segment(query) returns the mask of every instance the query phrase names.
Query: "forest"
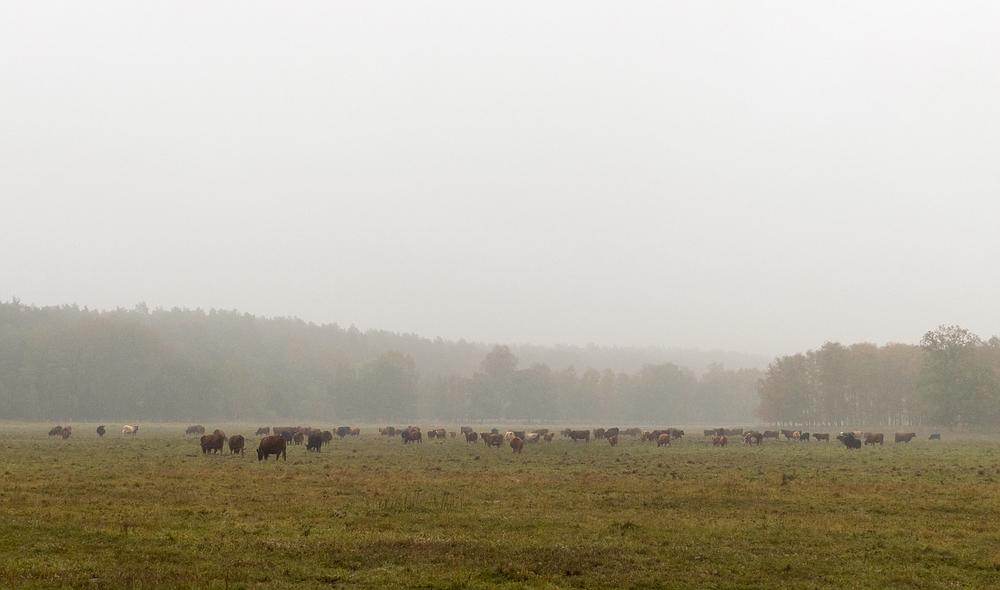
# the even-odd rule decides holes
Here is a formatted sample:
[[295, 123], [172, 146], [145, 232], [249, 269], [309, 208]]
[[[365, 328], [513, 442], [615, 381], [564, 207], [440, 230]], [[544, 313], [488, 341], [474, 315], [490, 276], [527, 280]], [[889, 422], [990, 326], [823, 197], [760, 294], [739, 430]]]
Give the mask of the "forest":
[[[989, 427], [1000, 425], [1000, 337], [983, 340], [963, 328], [942, 326], [925, 334], [919, 345], [826, 342], [820, 349], [766, 360], [751, 355], [634, 348], [511, 346], [423, 338], [416, 335], [315, 324], [292, 318], [263, 318], [234, 311], [136, 308], [99, 311], [74, 306], [34, 307], [15, 300], [0, 303], [0, 420], [111, 421], [312, 420], [398, 424], [423, 420], [446, 422], [573, 422], [583, 424], [741, 425], [752, 423], [829, 426], [906, 425]], [[672, 353], [688, 364], [664, 360]], [[727, 369], [725, 360], [743, 366]]]
[[[646, 348], [507, 346], [423, 338], [416, 335], [315, 324], [292, 318], [263, 318], [234, 311], [136, 308], [98, 311], [71, 305], [44, 307], [26, 306], [16, 299], [0, 304], [0, 420], [109, 421], [311, 420], [402, 424], [422, 420], [449, 422], [507, 421], [604, 423], [741, 424], [751, 419], [757, 400], [755, 389], [768, 358], [730, 353]], [[664, 360], [672, 356], [686, 364]], [[727, 361], [742, 368], [726, 368]]]

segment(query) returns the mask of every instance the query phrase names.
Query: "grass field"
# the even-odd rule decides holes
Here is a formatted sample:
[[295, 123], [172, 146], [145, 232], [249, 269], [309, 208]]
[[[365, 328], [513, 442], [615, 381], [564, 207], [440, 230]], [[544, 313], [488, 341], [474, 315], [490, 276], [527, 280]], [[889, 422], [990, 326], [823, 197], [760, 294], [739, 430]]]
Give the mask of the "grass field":
[[319, 454], [290, 445], [287, 462], [257, 462], [254, 426], [211, 425], [248, 438], [247, 456], [203, 456], [195, 436], [183, 436], [183, 425], [142, 425], [138, 436], [123, 438], [120, 424], [99, 440], [92, 425], [76, 423], [70, 440], [45, 436], [50, 425], [1, 424], [0, 433], [0, 584], [5, 588], [675, 588], [915, 588], [1000, 587], [1000, 442], [979, 438], [926, 441], [926, 433], [911, 443], [849, 451], [838, 443], [768, 443], [760, 448], [735, 445], [719, 450], [698, 434], [664, 449], [625, 438], [616, 449], [601, 441], [575, 444], [557, 436], [554, 442], [526, 445], [523, 455], [451, 439], [404, 446], [364, 428], [362, 439], [336, 439]]

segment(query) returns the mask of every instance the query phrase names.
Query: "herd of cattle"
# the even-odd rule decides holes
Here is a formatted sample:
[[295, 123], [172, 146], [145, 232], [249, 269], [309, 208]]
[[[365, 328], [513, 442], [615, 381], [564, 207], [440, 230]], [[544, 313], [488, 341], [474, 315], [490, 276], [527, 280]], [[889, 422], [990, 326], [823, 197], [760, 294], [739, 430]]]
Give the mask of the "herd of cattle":
[[[272, 455], [287, 460], [286, 450], [289, 443], [306, 446], [306, 450], [320, 452], [322, 446], [332, 441], [334, 437], [360, 436], [360, 428], [340, 426], [333, 432], [310, 427], [275, 426], [258, 428], [254, 435], [262, 436], [257, 451], [259, 461], [268, 459]], [[462, 426], [458, 432], [441, 429], [427, 430], [427, 439], [457, 439], [460, 433], [467, 443], [484, 442], [487, 448], [494, 446], [500, 449], [507, 442], [518, 455], [526, 443], [552, 442], [556, 434], [545, 428], [531, 430], [511, 430], [501, 433], [495, 428], [488, 432], [477, 432], [468, 426]], [[672, 441], [680, 441], [685, 431], [675, 428], [645, 430], [638, 428], [621, 429], [613, 427], [583, 430], [565, 429], [558, 434], [575, 442], [582, 440], [589, 443], [591, 439], [604, 439], [612, 446], [618, 446], [619, 436], [633, 437], [641, 442], [655, 442], [657, 447], [670, 446]], [[746, 445], [761, 445], [766, 438], [778, 441], [783, 435], [787, 442], [830, 441], [830, 433], [811, 433], [798, 430], [745, 431], [741, 428], [717, 428], [703, 430], [704, 437], [711, 437], [713, 446], [726, 447], [731, 437], [738, 437]], [[229, 437], [219, 428], [207, 435], [203, 425], [193, 425], [186, 428], [186, 434], [201, 435], [200, 442], [203, 454], [223, 453], [227, 441], [231, 454], [244, 454], [245, 437], [237, 434]], [[884, 433], [845, 431], [834, 437], [849, 449], [859, 449], [864, 445], [884, 444]], [[423, 431], [417, 426], [402, 428], [389, 426], [379, 429], [380, 436], [399, 436], [404, 444], [423, 441]], [[72, 435], [72, 426], [55, 426], [48, 432], [49, 436], [61, 436], [64, 440]], [[895, 443], [907, 443], [916, 437], [916, 433], [896, 432]], [[124, 425], [122, 435], [136, 435], [139, 425]], [[105, 426], [101, 424], [96, 431], [102, 438], [106, 432]], [[930, 440], [940, 440], [940, 434], [930, 434]]]

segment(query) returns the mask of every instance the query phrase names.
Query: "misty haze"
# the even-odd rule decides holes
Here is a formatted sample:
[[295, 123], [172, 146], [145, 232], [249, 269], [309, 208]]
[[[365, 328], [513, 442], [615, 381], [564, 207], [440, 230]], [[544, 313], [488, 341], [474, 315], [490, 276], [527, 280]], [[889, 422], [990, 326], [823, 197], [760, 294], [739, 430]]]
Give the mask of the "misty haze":
[[1000, 313], [1000, 231], [1000, 5], [991, 3], [597, 2], [80, 3], [13, 1], [0, 4], [0, 444], [0, 588], [644, 588], [997, 587], [1000, 573], [993, 523], [1000, 519]]

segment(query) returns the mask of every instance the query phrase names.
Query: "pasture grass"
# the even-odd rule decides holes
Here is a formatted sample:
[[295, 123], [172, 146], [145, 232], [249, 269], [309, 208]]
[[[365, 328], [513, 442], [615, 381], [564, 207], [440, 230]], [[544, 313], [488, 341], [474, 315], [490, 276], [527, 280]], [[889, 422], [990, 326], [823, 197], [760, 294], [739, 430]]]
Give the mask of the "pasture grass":
[[623, 437], [617, 449], [601, 441], [573, 443], [566, 439], [526, 446], [522, 455], [452, 439], [405, 445], [364, 428], [362, 439], [336, 439], [319, 454], [290, 445], [287, 462], [257, 462], [255, 426], [221, 425], [227, 433], [247, 435], [247, 456], [203, 456], [196, 440], [177, 425], [142, 425], [138, 436], [125, 438], [114, 427], [100, 440], [90, 424], [75, 425], [71, 439], [45, 436], [50, 425], [2, 424], [0, 430], [0, 584], [5, 588], [726, 588], [897, 588], [996, 587], [1000, 584], [1000, 444], [991, 439], [927, 440], [849, 451], [837, 443], [769, 443], [752, 448], [736, 444], [720, 450], [698, 435], [661, 449]]

